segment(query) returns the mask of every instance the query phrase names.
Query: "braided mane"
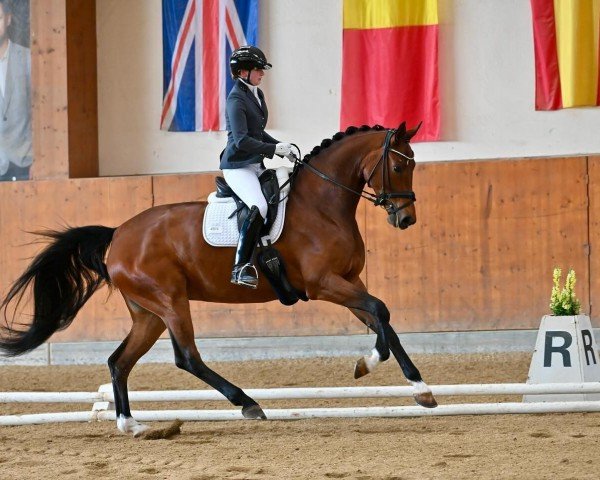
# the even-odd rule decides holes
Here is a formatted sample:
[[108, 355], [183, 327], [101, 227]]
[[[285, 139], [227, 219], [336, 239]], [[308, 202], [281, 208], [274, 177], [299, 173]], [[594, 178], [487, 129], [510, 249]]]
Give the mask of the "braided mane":
[[327, 138], [323, 140], [320, 145], [314, 147], [310, 153], [305, 155], [303, 159], [304, 162], [308, 162], [311, 158], [319, 154], [323, 150], [327, 148], [336, 142], [348, 136], [358, 132], [363, 132], [373, 130], [378, 131], [386, 129], [383, 126], [379, 125], [370, 126], [366, 125], [359, 126], [361, 127], [350, 126], [343, 132], [339, 132], [334, 135], [331, 139]]

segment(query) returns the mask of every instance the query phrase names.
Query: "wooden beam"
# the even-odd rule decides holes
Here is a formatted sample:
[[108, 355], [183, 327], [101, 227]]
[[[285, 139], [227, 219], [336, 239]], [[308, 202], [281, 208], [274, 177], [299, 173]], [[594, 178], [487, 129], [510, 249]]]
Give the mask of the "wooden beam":
[[99, 173], [97, 87], [97, 53], [96, 30], [96, 0], [67, 0], [66, 6], [67, 64], [68, 88], [68, 128], [69, 150], [69, 178], [97, 177]]
[[[600, 211], [600, 156], [590, 156], [588, 159], [588, 173], [589, 211], [589, 241], [586, 246], [590, 265], [589, 266], [590, 310], [588, 311], [593, 325], [597, 326], [600, 319]], [[577, 275], [577, 277], [581, 283], [586, 281], [585, 277]]]

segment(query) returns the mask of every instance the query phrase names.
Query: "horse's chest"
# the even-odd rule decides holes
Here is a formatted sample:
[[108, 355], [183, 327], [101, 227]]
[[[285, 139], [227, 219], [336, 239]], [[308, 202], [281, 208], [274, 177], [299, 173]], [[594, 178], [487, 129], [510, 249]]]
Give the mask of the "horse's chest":
[[360, 273], [364, 267], [365, 261], [365, 256], [364, 243], [361, 241], [341, 241], [331, 251], [333, 263], [338, 265], [339, 269], [345, 272], [354, 273]]

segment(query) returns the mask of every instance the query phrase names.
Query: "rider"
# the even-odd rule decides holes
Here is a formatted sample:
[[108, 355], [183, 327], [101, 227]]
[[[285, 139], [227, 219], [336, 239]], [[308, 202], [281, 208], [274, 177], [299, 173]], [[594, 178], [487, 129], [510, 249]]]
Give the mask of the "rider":
[[258, 178], [265, 169], [263, 161], [265, 157], [272, 158], [274, 154], [288, 157], [292, 156], [292, 145], [288, 143], [281, 143], [265, 132], [268, 112], [263, 92], [258, 88], [265, 71], [272, 67], [261, 50], [253, 46], [241, 46], [233, 52], [230, 58], [230, 67], [232, 78], [236, 80], [226, 102], [226, 126], [228, 133], [227, 145], [221, 155], [220, 167], [226, 181], [240, 199], [251, 209], [241, 228], [231, 279], [231, 283], [256, 288], [258, 281], [256, 270], [251, 262], [254, 249], [267, 215], [268, 206], [262, 191]]

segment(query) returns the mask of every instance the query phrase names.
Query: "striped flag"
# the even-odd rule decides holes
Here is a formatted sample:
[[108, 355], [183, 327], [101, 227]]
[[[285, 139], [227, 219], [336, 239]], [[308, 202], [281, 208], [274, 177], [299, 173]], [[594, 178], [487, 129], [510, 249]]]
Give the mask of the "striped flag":
[[600, 0], [531, 0], [534, 40], [536, 76], [536, 110], [553, 110], [572, 107], [600, 105], [599, 58]]
[[388, 127], [396, 127], [404, 120], [410, 125], [423, 124], [415, 139], [422, 141], [439, 139], [440, 118], [438, 88], [438, 21], [437, 0], [344, 0], [343, 23], [343, 69], [342, 76], [341, 129], [351, 125], [378, 124]]
[[162, 0], [163, 24], [163, 103], [161, 118], [161, 129], [171, 131], [209, 131], [225, 129], [225, 98], [234, 84], [229, 73], [229, 59], [231, 52], [240, 46], [248, 44], [256, 45], [258, 29], [258, 0]]

